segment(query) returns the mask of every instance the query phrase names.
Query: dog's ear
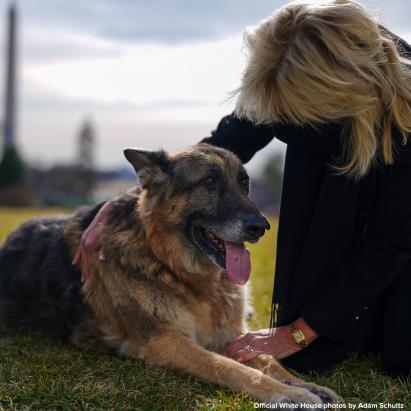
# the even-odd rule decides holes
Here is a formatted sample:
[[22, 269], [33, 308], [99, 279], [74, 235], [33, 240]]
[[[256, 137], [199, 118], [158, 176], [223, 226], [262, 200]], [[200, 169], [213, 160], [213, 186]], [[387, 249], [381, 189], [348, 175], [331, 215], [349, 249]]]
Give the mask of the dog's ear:
[[143, 188], [156, 184], [160, 184], [166, 181], [167, 178], [171, 176], [172, 171], [172, 167], [170, 159], [168, 155], [165, 151], [152, 151], [135, 148], [128, 148], [123, 151], [126, 158], [133, 166], [139, 178], [141, 184]]

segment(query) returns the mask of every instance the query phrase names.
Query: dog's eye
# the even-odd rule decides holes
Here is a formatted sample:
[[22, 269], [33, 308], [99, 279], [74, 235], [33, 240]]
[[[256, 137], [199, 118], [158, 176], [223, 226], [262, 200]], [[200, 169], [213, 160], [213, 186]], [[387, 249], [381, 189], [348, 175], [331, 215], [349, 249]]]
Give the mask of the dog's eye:
[[216, 179], [214, 177], [210, 176], [205, 178], [202, 180], [202, 185], [210, 189], [215, 187], [216, 183]]

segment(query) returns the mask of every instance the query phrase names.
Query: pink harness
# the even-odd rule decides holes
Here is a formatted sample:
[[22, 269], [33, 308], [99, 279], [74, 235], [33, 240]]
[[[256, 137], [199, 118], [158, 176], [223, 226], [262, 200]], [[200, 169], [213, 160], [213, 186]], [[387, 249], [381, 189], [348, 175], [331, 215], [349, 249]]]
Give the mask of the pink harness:
[[[107, 201], [98, 212], [90, 224], [82, 234], [79, 247], [76, 252], [72, 262], [73, 265], [77, 265], [81, 264], [80, 267], [82, 274], [82, 282], [86, 282], [90, 276], [90, 267], [89, 263], [92, 256], [97, 251], [99, 242], [99, 237], [102, 227], [106, 220], [113, 203], [112, 201]], [[98, 254], [99, 261], [105, 261], [105, 257], [104, 250], [101, 248]]]

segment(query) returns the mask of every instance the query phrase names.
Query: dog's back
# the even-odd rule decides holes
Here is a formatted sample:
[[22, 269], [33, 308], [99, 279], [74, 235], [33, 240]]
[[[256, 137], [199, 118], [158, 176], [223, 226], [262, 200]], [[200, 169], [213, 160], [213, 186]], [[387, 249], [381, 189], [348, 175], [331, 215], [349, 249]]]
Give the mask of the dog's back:
[[[80, 293], [81, 285], [81, 274], [78, 268], [71, 264], [71, 257], [64, 229], [64, 223], [70, 218], [66, 217], [58, 218], [43, 218], [31, 220], [22, 225], [10, 235], [0, 249], [0, 327], [9, 331], [43, 331], [50, 335], [63, 339], [68, 338], [72, 329], [81, 319], [87, 310]], [[77, 219], [85, 229], [101, 206], [100, 205], [79, 213]]]

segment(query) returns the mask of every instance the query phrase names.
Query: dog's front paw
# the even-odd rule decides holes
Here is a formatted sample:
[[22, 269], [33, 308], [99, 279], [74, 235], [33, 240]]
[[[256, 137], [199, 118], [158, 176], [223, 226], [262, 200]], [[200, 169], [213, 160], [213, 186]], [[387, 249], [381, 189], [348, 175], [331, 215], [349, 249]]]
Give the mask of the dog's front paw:
[[284, 382], [290, 385], [296, 387], [304, 388], [315, 395], [321, 398], [324, 403], [335, 404], [340, 404], [344, 403], [343, 399], [339, 396], [332, 390], [326, 387], [318, 385], [311, 383], [294, 383]]
[[304, 388], [294, 387], [290, 387], [290, 389], [285, 391], [271, 395], [268, 401], [271, 405], [275, 405], [279, 408], [278, 406], [284, 404], [293, 405], [292, 410], [298, 410], [307, 409], [307, 407], [312, 406], [316, 406], [323, 405], [322, 399], [317, 395], [316, 395]]

